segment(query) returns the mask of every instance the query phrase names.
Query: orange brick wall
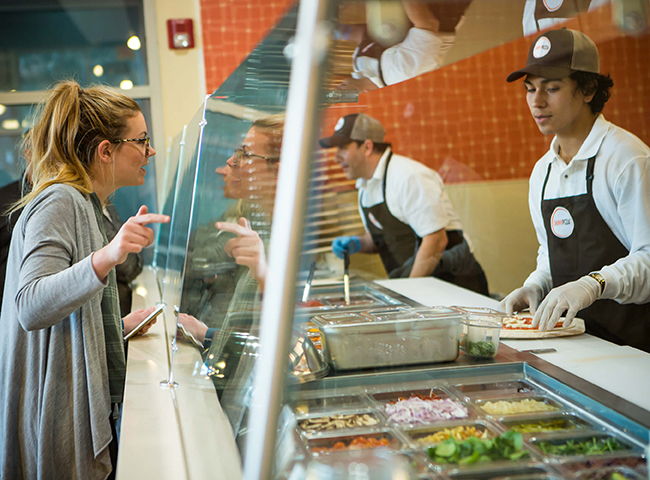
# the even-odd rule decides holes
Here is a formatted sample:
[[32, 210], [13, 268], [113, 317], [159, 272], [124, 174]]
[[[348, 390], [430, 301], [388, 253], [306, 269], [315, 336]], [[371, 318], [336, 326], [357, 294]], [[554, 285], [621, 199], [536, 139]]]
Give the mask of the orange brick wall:
[[288, 9], [295, 4], [295, 0], [200, 0], [201, 17], [204, 51], [207, 91], [212, 92], [218, 88], [285, 14]]
[[[506, 75], [524, 65], [532, 38], [522, 38], [409, 81], [361, 95], [359, 104], [333, 106], [326, 111], [323, 123], [324, 132], [331, 132], [338, 117], [349, 113], [362, 111], [380, 120], [387, 129], [387, 140], [392, 142], [397, 152], [410, 156], [442, 172], [446, 183], [527, 178], [535, 162], [547, 149], [551, 139], [540, 134], [528, 111], [521, 81], [510, 84], [505, 82]], [[646, 143], [650, 144], [650, 35], [639, 38], [623, 37], [611, 27], [611, 15], [607, 7], [566, 23], [569, 28], [580, 29], [597, 42], [601, 56], [602, 72], [611, 74], [615, 84], [612, 97], [603, 110], [606, 118], [636, 134]], [[267, 2], [261, 0], [249, 1], [251, 8], [231, 0], [201, 0], [208, 91], [214, 90], [239, 64], [293, 2], [276, 0]], [[250, 27], [255, 18], [255, 28]]]

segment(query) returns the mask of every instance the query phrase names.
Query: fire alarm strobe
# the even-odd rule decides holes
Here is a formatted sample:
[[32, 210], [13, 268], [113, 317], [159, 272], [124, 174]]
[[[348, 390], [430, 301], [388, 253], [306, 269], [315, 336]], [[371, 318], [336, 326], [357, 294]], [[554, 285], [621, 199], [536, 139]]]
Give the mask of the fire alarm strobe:
[[168, 37], [169, 49], [188, 49], [194, 47], [193, 24], [193, 19], [167, 19]]

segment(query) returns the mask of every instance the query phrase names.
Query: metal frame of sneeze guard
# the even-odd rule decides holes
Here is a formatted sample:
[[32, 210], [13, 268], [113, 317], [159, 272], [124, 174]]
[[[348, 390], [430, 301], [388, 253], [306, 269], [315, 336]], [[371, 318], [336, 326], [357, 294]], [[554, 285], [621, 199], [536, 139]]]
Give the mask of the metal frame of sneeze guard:
[[[166, 272], [168, 258], [166, 256], [164, 266], [158, 264], [158, 258], [160, 254], [160, 244], [164, 223], [158, 230], [154, 253], [154, 259], [153, 266], [156, 276], [160, 297], [162, 299], [164, 291], [164, 287], [167, 283]], [[183, 126], [179, 142], [178, 157], [175, 168], [175, 177], [178, 178], [180, 174], [181, 159], [183, 155], [185, 144], [185, 138], [187, 130], [187, 124]], [[172, 175], [170, 168], [166, 168], [163, 184], [165, 194], [168, 190], [168, 185], [170, 184]], [[170, 217], [169, 230], [170, 234], [165, 247], [168, 255], [171, 247], [171, 227], [173, 223], [173, 207]], [[169, 198], [165, 197], [160, 199], [161, 213], [166, 213], [162, 210]], [[174, 186], [174, 205], [176, 204], [177, 194], [176, 186]], [[173, 144], [170, 148], [173, 154]], [[171, 154], [167, 161], [171, 161]]]
[[270, 244], [269, 265], [260, 323], [260, 356], [256, 361], [253, 383], [254, 393], [250, 410], [249, 424], [260, 430], [253, 435], [247, 435], [243, 479], [248, 480], [266, 480], [271, 478], [273, 465], [277, 424], [285, 382], [285, 372], [295, 305], [295, 285], [300, 259], [296, 252], [301, 252], [304, 223], [315, 134], [315, 123], [321, 82], [328, 50], [329, 36], [324, 23], [331, 1], [327, 0], [301, 0], [299, 10], [287, 105], [287, 113], [281, 154], [282, 166], [279, 173]]
[[[182, 294], [182, 287], [187, 269], [187, 255], [180, 273], [178, 288], [173, 288], [175, 284], [165, 282], [162, 297], [162, 302], [168, 306], [165, 309], [166, 318], [172, 318], [176, 320], [179, 313], [180, 302]], [[166, 332], [172, 339], [169, 345], [169, 371], [168, 378], [160, 381], [161, 388], [173, 388], [177, 387], [177, 383], [173, 380], [174, 359], [177, 348], [177, 338], [178, 330], [175, 325], [173, 332]], [[199, 132], [197, 142], [196, 158], [197, 158], [194, 175], [193, 189], [196, 189], [196, 181], [199, 171], [201, 155], [202, 140], [204, 128], [207, 123], [206, 118], [206, 110], [207, 100], [211, 97], [207, 94], [202, 105], [202, 117], [199, 123]], [[189, 215], [190, 223], [193, 217], [195, 205], [196, 197], [193, 190]], [[171, 219], [170, 232], [175, 228], [174, 223], [176, 210], [175, 208]], [[183, 159], [181, 155], [178, 167], [178, 182], [180, 182], [181, 163]], [[188, 251], [190, 238], [188, 234], [184, 251]], [[177, 205], [179, 190], [177, 185], [174, 204]], [[175, 296], [172, 298], [167, 298], [165, 292], [173, 292]], [[169, 265], [166, 266], [165, 280], [169, 279], [168, 278]], [[174, 309], [174, 312], [169, 312], [170, 307]], [[170, 233], [170, 245], [172, 233]], [[185, 133], [182, 139], [185, 140]], [[189, 232], [190, 224], [187, 227]]]

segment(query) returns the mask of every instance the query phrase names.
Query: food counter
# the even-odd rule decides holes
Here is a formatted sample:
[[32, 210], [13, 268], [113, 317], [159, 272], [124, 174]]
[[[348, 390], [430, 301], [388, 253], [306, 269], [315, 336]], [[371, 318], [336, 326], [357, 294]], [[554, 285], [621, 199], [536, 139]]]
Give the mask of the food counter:
[[[335, 372], [322, 380], [293, 387], [283, 413], [289, 441], [283, 445], [285, 473], [299, 467], [308, 468], [304, 460], [311, 458], [326, 465], [346, 452], [329, 453], [327, 449], [344, 449], [358, 436], [357, 444], [386, 444], [419, 469], [424, 478], [493, 478], [468, 476], [462, 468], [437, 465], [426, 454], [424, 444], [445, 434], [444, 429], [463, 439], [472, 431], [494, 437], [509, 431], [522, 431], [524, 457], [513, 464], [497, 462], [486, 470], [493, 476], [526, 472], [560, 476], [585, 467], [585, 462], [599, 465], [618, 462], [639, 469], [650, 426], [650, 408], [637, 394], [648, 388], [637, 379], [647, 377], [650, 370], [641, 363], [647, 354], [620, 347], [585, 334], [561, 339], [502, 341], [495, 360], [475, 361], [462, 354], [455, 362], [385, 369]], [[212, 478], [238, 478], [240, 462], [232, 435], [215, 394], [199, 383], [192, 373], [202, 362], [198, 351], [188, 344], [178, 343], [177, 389], [165, 389], [158, 385], [168, 371], [169, 361], [164, 352], [165, 322], [158, 322], [147, 336], [131, 340], [122, 431], [119, 478], [200, 478], [209, 471]], [[377, 281], [382, 292], [396, 292], [395, 298], [412, 300], [422, 304], [452, 303], [469, 306], [495, 306], [495, 301], [432, 278]], [[563, 450], [555, 445], [563, 438], [595, 442], [612, 437], [626, 452], [593, 457], [546, 455], [540, 448]], [[444, 402], [439, 412], [425, 412], [424, 422], [441, 417], [430, 423], [409, 422], [398, 407], [391, 411], [385, 408], [400, 397], [407, 399], [413, 394]], [[143, 286], [149, 282], [148, 297], [136, 299], [149, 305], [157, 295], [152, 271], [145, 271], [139, 279]], [[377, 465], [396, 463], [375, 452], [363, 450], [364, 459]], [[523, 400], [535, 401], [517, 414], [505, 414], [509, 407], [501, 402], [517, 402]], [[516, 352], [512, 347], [526, 349], [552, 346], [556, 353], [539, 355]], [[618, 377], [627, 378], [633, 371], [635, 380], [626, 389], [619, 389]], [[600, 370], [600, 363], [609, 361], [621, 368], [617, 373]], [[553, 356], [567, 363], [562, 371], [546, 360]], [[485, 410], [489, 403], [506, 410]], [[218, 457], [219, 472], [212, 466]], [[635, 474], [624, 470], [630, 479]], [[593, 362], [593, 369], [583, 367]], [[545, 411], [532, 412], [537, 407]]]
[[[396, 460], [378, 459], [366, 452], [381, 447], [416, 469], [421, 478], [497, 478], [531, 473], [537, 478], [640, 478], [647, 475], [645, 456], [649, 445], [650, 414], [646, 397], [637, 394], [638, 378], [647, 378], [649, 370], [636, 367], [649, 355], [584, 334], [560, 339], [503, 341], [494, 360], [475, 360], [464, 354], [453, 362], [385, 369], [346, 371], [339, 369], [323, 380], [302, 385], [292, 391], [287, 409], [287, 430], [292, 430], [294, 443], [289, 447], [286, 462], [297, 462], [285, 470], [332, 467], [337, 463], [363, 462], [379, 476], [382, 469], [395, 468]], [[376, 281], [382, 286], [424, 305], [450, 304], [481, 307], [496, 307], [498, 302], [433, 278]], [[612, 361], [635, 376], [636, 381], [621, 389], [615, 370], [602, 371], [599, 361]], [[555, 365], [569, 367], [562, 370], [530, 353], [521, 353], [517, 350], [555, 348]], [[600, 388], [570, 373], [597, 379]], [[580, 369], [580, 363], [589, 364], [592, 358], [593, 367]], [[577, 359], [576, 349], [584, 356]]]

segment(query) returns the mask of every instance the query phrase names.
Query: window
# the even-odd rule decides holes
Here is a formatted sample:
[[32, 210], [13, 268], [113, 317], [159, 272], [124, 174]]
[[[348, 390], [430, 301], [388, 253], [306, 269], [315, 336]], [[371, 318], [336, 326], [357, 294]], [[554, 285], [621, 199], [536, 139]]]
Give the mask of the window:
[[[0, 5], [0, 96], [0, 187], [17, 179], [25, 167], [20, 148], [22, 135], [30, 126], [32, 106], [41, 99], [46, 89], [56, 82], [65, 79], [74, 79], [83, 86], [99, 83], [118, 88], [136, 100], [141, 106], [150, 131], [154, 147], [159, 146], [159, 155], [165, 153], [162, 120], [151, 113], [160, 111], [159, 98], [153, 99], [151, 91], [159, 91], [158, 65], [151, 60], [157, 58], [157, 52], [152, 52], [156, 42], [148, 42], [144, 24], [155, 26], [154, 2], [149, 0], [71, 0], [64, 2], [57, 0], [5, 0]], [[144, 203], [153, 211], [157, 211], [155, 163], [151, 161], [148, 166], [146, 188], [129, 188], [118, 190], [113, 200], [120, 214], [124, 219], [136, 213], [138, 207]], [[148, 36], [155, 39], [155, 31]]]

